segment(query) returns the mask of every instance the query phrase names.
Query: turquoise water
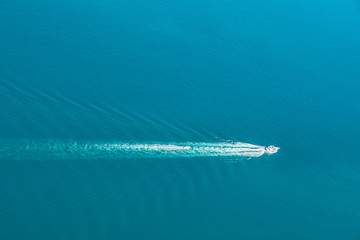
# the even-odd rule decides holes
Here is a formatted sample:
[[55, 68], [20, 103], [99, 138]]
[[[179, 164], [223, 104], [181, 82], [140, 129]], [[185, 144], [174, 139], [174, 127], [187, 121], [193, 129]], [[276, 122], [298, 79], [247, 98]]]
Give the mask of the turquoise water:
[[[360, 239], [360, 164], [358, 151], [360, 144], [360, 3], [354, 0], [302, 1], [133, 1], [36, 1], [4, 0], [0, 7], [0, 239], [278, 239]], [[274, 145], [281, 148], [277, 154], [253, 156], [242, 145], [232, 146], [240, 142], [254, 145], [257, 153], [261, 146]]]

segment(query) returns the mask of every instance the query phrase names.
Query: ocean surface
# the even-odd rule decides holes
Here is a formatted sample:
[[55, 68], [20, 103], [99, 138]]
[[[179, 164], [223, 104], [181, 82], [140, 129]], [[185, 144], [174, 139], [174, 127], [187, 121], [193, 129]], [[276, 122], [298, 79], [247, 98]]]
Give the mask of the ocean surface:
[[[46, 240], [183, 239], [209, 240], [226, 239], [268, 239], [305, 240], [360, 239], [360, 4], [358, 0], [295, 1], [277, 0], [174, 1], [80, 0], [44, 1], [2, 0], [0, 4], [0, 240]], [[263, 154], [263, 147], [269, 145], [280, 147], [278, 152], [271, 155]]]

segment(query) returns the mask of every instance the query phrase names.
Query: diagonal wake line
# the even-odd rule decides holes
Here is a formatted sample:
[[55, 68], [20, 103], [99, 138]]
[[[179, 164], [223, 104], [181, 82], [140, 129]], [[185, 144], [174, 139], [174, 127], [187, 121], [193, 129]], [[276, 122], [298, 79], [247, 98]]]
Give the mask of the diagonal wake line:
[[186, 157], [190, 158], [195, 157], [222, 157], [226, 156], [247, 157], [260, 157], [265, 153], [272, 154], [277, 152], [279, 148], [272, 146], [265, 147], [241, 142], [218, 142], [214, 143], [200, 142], [167, 143], [163, 142], [97, 142], [75, 141], [28, 141], [0, 141], [0, 159], [26, 160], [57, 159], [90, 159], [113, 158], [117, 159], [124, 158], [167, 158]]

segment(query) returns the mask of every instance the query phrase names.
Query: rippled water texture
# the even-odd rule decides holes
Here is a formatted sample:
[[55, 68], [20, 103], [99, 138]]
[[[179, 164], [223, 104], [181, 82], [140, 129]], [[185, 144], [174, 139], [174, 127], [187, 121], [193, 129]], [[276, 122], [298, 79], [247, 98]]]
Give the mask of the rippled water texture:
[[[360, 5], [356, 0], [298, 1], [233, 0], [225, 1], [95, 1], [44, 1], [2, 0], [0, 6], [0, 240], [45, 240], [184, 239], [253, 239], [295, 240], [314, 239], [328, 240], [360, 239], [360, 164], [358, 151], [360, 144], [360, 66]], [[270, 144], [282, 148], [275, 154], [263, 154]]]

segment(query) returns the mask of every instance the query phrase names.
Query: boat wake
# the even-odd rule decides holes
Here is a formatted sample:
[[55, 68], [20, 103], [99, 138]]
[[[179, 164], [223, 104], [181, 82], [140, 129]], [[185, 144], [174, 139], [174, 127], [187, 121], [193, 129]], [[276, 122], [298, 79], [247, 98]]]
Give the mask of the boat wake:
[[195, 157], [224, 157], [228, 156], [239, 157], [259, 157], [266, 153], [271, 154], [276, 153], [279, 148], [272, 146], [261, 146], [238, 142], [198, 143], [191, 142], [177, 143], [145, 142], [140, 143], [122, 142], [100, 142], [62, 141], [20, 141], [16, 142], [2, 142], [0, 150], [0, 159], [7, 159], [20, 160], [24, 159], [29, 160], [54, 159], [98, 159], [111, 158], [115, 159], [124, 158], [167, 158], [186, 157], [190, 158]]

